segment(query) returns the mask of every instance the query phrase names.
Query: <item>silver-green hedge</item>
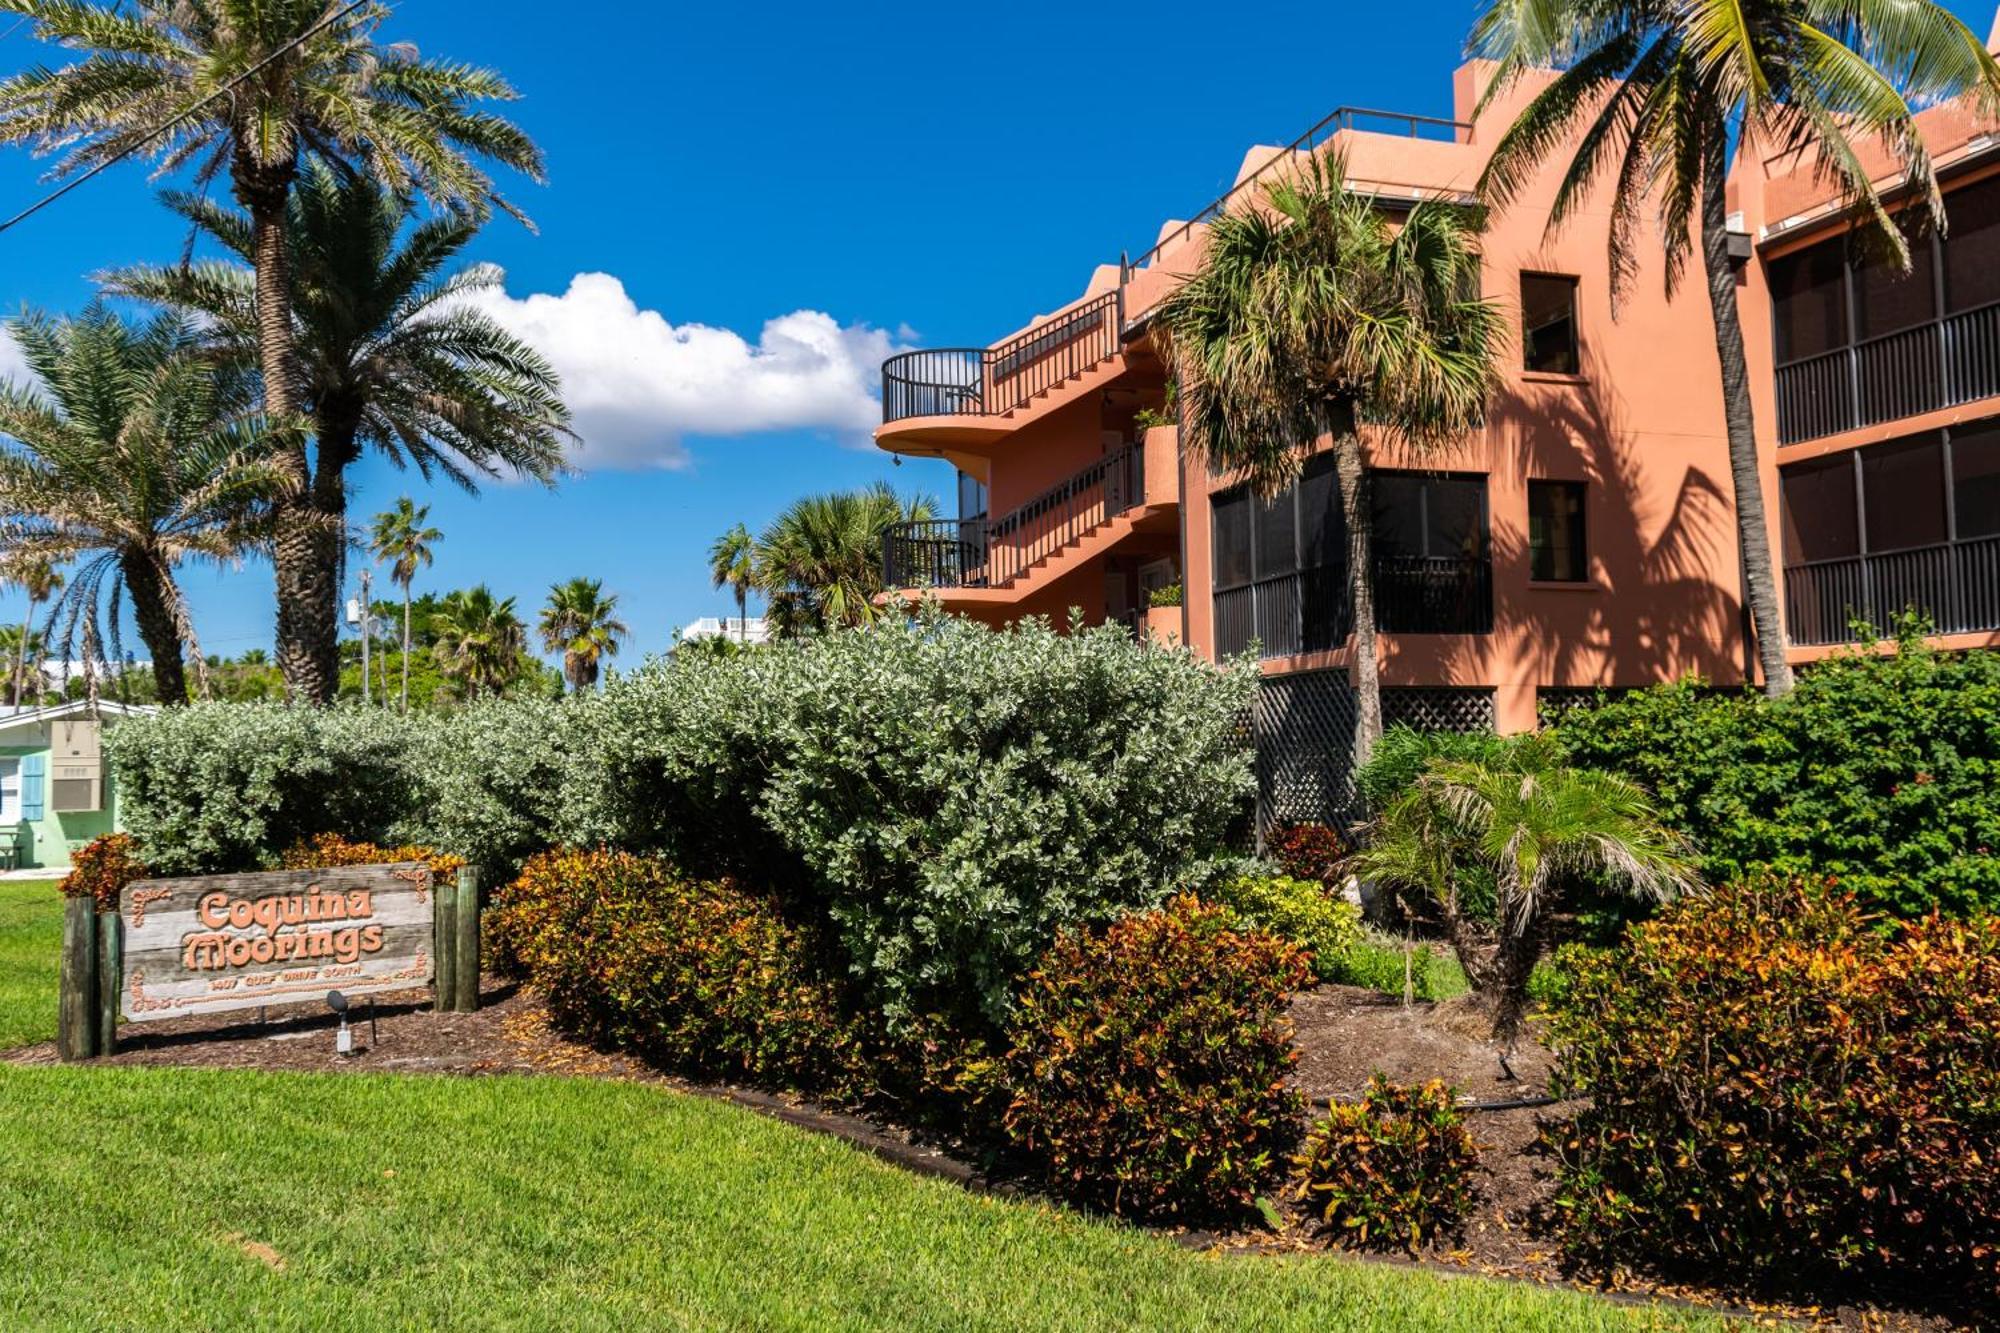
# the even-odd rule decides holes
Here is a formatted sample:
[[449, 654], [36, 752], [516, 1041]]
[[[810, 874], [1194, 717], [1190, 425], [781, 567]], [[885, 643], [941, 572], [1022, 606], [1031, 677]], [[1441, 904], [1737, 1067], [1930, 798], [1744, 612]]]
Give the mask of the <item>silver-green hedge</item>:
[[[550, 844], [607, 845], [672, 854], [698, 874], [725, 873], [778, 894], [796, 911], [831, 924], [854, 974], [893, 1017], [948, 1010], [999, 1019], [1016, 979], [1060, 927], [1151, 904], [1206, 873], [1254, 789], [1248, 753], [1237, 725], [1256, 685], [1251, 670], [1216, 670], [1185, 653], [1141, 645], [1117, 627], [1064, 634], [1036, 622], [1002, 632], [928, 613], [918, 619], [726, 656], [703, 655], [650, 664], [587, 700], [490, 704], [421, 723], [347, 711], [313, 715], [277, 707], [201, 706], [121, 728], [114, 758], [130, 825], [159, 865], [174, 870], [237, 868], [317, 830], [424, 841], [498, 869]], [[365, 758], [375, 769], [344, 790], [329, 775]]]

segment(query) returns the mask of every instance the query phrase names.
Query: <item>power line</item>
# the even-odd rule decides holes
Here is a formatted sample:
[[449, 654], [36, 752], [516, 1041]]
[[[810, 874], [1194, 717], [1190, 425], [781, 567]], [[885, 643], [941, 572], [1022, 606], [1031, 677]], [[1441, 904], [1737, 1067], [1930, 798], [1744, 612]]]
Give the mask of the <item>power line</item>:
[[0, 233], [4, 233], [115, 165], [147, 147], [211, 103], [226, 96], [290, 51], [374, 0], [352, 0], [346, 6], [324, 18], [212, 92], [109, 158], [99, 163], [24, 210], [0, 223]]

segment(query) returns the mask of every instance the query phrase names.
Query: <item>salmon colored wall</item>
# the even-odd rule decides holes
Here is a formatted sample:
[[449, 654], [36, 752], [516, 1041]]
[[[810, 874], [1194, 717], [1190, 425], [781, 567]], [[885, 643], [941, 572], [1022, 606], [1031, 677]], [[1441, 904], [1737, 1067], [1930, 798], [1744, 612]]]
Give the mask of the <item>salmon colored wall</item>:
[[[1503, 355], [1504, 379], [1486, 427], [1449, 456], [1417, 460], [1371, 441], [1376, 466], [1485, 472], [1494, 569], [1495, 631], [1487, 636], [1384, 635], [1384, 681], [1391, 685], [1443, 684], [1494, 689], [1502, 729], [1533, 727], [1538, 686], [1642, 685], [1695, 671], [1718, 683], [1740, 682], [1754, 653], [1747, 642], [1717, 356], [1698, 255], [1670, 300], [1657, 242], [1636, 247], [1646, 257], [1615, 311], [1605, 239], [1606, 202], [1592, 200], [1557, 234], [1544, 226], [1566, 155], [1558, 152], [1509, 209], [1492, 216], [1483, 244], [1485, 294], [1504, 306], [1514, 338]], [[1105, 389], [1130, 385], [1129, 362], [1146, 349], [1144, 337], [1107, 371], [1055, 392], [1057, 403], [1021, 425], [951, 418], [884, 428], [883, 447], [967, 428], [985, 436], [967, 447], [990, 461], [991, 513], [999, 515], [1094, 461], [1103, 451]], [[1490, 146], [1541, 85], [1529, 79], [1496, 100], [1456, 142], [1345, 130], [1331, 140], [1357, 186], [1430, 197], [1461, 197], [1473, 190]], [[1175, 431], [1147, 433], [1148, 501], [1162, 501], [1165, 479], [1178, 478], [1186, 641], [1204, 656], [1213, 652], [1210, 496], [1228, 485], [1189, 457], [1173, 461]], [[1540, 478], [1585, 481], [1589, 583], [1541, 586], [1529, 580], [1527, 483]], [[1582, 372], [1572, 377], [1522, 371], [1518, 341], [1519, 275], [1526, 270], [1578, 277]], [[1777, 514], [1777, 449], [1766, 261], [1826, 227], [1805, 227], [1770, 242], [1742, 272], [1739, 291], [1767, 510]], [[1105, 563], [1140, 548], [1172, 549], [1176, 536], [1135, 534], [1045, 587], [1028, 580], [1020, 598], [968, 594], [967, 612], [998, 624], [1031, 613], [1061, 621], [1072, 604], [1101, 620]], [[1740, 160], [1729, 191], [1751, 234], [1826, 202], [1827, 189], [1796, 163], [1768, 158], [1753, 147]], [[1138, 319], [1199, 263], [1206, 229], [1169, 221], [1159, 230], [1163, 246], [1126, 283], [1125, 314]], [[1958, 107], [1926, 111], [1922, 122], [1934, 154], [1962, 153], [1979, 126]], [[1935, 423], [1926, 417], [1782, 451], [1787, 459], [1891, 437]], [[1474, 60], [1454, 74], [1455, 116], [1469, 122], [1493, 67]], [[1343, 666], [1341, 652], [1265, 663], [1268, 673]], [[1080, 301], [1112, 289], [1118, 269], [1099, 267]], [[1256, 147], [1246, 154], [1239, 181], [1281, 150]], [[2000, 410], [1998, 401], [1934, 415], [1959, 420]]]

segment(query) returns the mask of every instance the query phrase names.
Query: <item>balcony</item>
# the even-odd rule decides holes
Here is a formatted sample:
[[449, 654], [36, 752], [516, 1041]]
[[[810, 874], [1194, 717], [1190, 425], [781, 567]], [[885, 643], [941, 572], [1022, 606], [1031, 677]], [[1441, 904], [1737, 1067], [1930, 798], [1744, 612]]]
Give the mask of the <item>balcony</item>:
[[933, 521], [895, 525], [885, 536], [883, 553], [885, 586], [900, 589], [1006, 588], [1036, 566], [1120, 516], [1146, 503], [1145, 446], [1128, 445], [1000, 517]]
[[1969, 310], [1780, 366], [1776, 373], [1779, 443], [1792, 444], [2000, 395], [2000, 303]]
[[1898, 615], [1912, 609], [1924, 615], [1938, 634], [2000, 631], [2000, 537], [1988, 537], [1893, 552], [1819, 561], [1785, 568], [1785, 621], [1791, 642], [1800, 646], [1830, 645], [1858, 641], [1852, 626], [1859, 621], [1879, 631], [1889, 629]]
[[[1266, 658], [1336, 650], [1345, 643], [1353, 623], [1344, 568], [1321, 566], [1214, 592], [1216, 647], [1220, 655], [1244, 652], [1254, 639]], [[1380, 632], [1407, 634], [1486, 634], [1493, 628], [1492, 571], [1490, 557], [1430, 557], [1378, 554], [1375, 564], [1376, 623]]]
[[884, 425], [915, 417], [946, 416], [1003, 417], [1111, 358], [1121, 347], [1122, 291], [1112, 291], [992, 348], [929, 349], [899, 354], [882, 364]]

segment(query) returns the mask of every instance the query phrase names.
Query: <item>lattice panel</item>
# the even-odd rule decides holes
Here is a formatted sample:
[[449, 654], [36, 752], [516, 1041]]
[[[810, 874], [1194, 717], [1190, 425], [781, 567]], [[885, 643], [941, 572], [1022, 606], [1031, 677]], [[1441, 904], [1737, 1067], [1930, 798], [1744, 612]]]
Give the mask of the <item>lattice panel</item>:
[[1537, 689], [1536, 699], [1538, 718], [1546, 726], [1560, 721], [1568, 713], [1577, 709], [1597, 706], [1601, 702], [1611, 702], [1632, 693], [1632, 687], [1586, 686], [1578, 687], [1542, 686]]
[[1339, 827], [1348, 822], [1353, 803], [1351, 764], [1355, 718], [1354, 698], [1344, 671], [1320, 671], [1265, 678], [1255, 708], [1256, 768], [1259, 788], [1258, 825], [1263, 828], [1298, 822], [1319, 822]]
[[1402, 687], [1383, 689], [1384, 726], [1407, 725], [1419, 731], [1475, 732], [1496, 730], [1495, 693], [1489, 689], [1446, 687]]

